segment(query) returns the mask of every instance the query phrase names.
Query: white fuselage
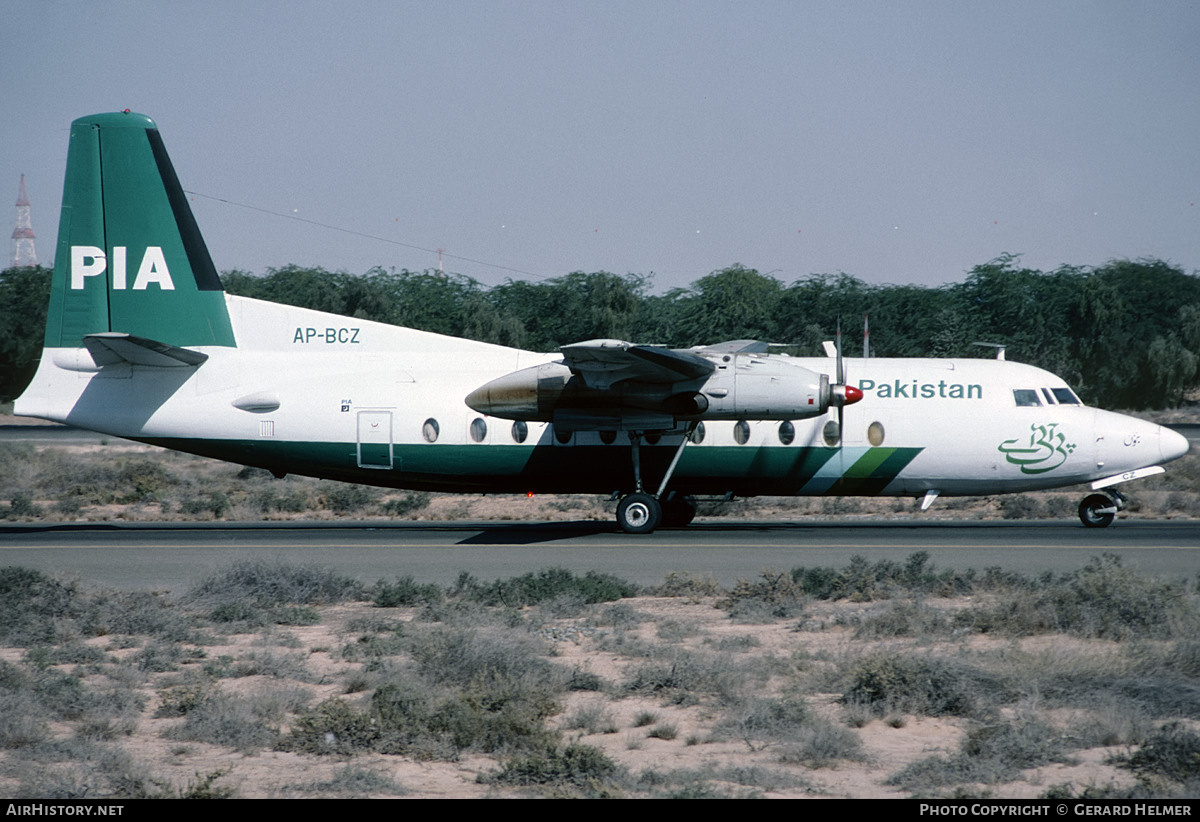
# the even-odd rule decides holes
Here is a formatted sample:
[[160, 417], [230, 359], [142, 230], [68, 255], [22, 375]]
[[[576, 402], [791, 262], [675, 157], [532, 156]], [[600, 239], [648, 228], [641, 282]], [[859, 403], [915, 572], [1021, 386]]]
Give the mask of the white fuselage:
[[[273, 470], [387, 486], [465, 491], [562, 491], [608, 493], [633, 485], [629, 437], [592, 431], [556, 432], [549, 423], [518, 423], [478, 414], [463, 402], [468, 392], [505, 374], [560, 358], [541, 354], [226, 295], [238, 347], [201, 347], [208, 360], [196, 367], [96, 366], [86, 349], [46, 349], [36, 378], [16, 405], [16, 412]], [[1099, 480], [1174, 459], [1187, 451], [1186, 439], [1153, 423], [1072, 403], [1066, 383], [1048, 371], [994, 359], [846, 359], [847, 381], [863, 389], [863, 401], [845, 408], [842, 441], [826, 432], [837, 412], [793, 421], [706, 421], [702, 440], [687, 445], [670, 485], [684, 493], [954, 495], [1024, 491]], [[655, 484], [681, 439], [677, 432], [641, 449], [647, 481]], [[832, 358], [772, 358], [832, 376]]]

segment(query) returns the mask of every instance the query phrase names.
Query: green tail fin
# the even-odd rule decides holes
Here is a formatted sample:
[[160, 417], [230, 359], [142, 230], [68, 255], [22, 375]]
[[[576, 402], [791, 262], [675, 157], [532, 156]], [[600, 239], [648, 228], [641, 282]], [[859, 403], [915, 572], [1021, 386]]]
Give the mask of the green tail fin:
[[84, 335], [103, 332], [122, 332], [177, 346], [236, 345], [222, 286], [153, 119], [127, 111], [80, 118], [72, 124], [45, 346], [78, 348]]

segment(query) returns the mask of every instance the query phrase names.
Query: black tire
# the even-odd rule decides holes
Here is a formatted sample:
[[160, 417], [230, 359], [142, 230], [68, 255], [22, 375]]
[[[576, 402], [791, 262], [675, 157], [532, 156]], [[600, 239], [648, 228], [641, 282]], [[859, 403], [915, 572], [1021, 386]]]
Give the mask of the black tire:
[[1079, 507], [1079, 517], [1085, 527], [1094, 528], [1101, 528], [1108, 527], [1114, 521], [1116, 504], [1113, 500], [1103, 494], [1092, 494], [1083, 499]]
[[618, 523], [623, 530], [631, 534], [648, 534], [655, 530], [662, 518], [662, 508], [659, 502], [649, 494], [638, 492], [624, 497], [619, 504], [617, 510], [617, 517]]
[[693, 501], [684, 497], [676, 497], [667, 501], [663, 506], [661, 523], [662, 527], [682, 528], [690, 524], [696, 516], [696, 507]]

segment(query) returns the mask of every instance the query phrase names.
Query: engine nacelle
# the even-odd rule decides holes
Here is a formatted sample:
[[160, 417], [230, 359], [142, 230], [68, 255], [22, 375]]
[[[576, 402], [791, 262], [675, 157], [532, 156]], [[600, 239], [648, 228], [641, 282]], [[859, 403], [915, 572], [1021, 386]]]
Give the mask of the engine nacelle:
[[552, 421], [554, 410], [561, 405], [568, 385], [574, 377], [570, 369], [561, 363], [546, 363], [510, 373], [489, 382], [469, 394], [464, 400], [468, 406], [481, 413], [506, 419], [547, 422]]
[[709, 406], [701, 418], [713, 420], [761, 419], [766, 420], [793, 420], [825, 414], [831, 404], [831, 390], [828, 376], [778, 359], [741, 355], [733, 358], [728, 366], [720, 367], [701, 388], [701, 393], [708, 401]]
[[778, 359], [746, 355], [727, 357], [706, 380], [674, 383], [623, 381], [604, 389], [592, 388], [562, 363], [547, 363], [513, 372], [485, 384], [466, 397], [466, 404], [480, 413], [512, 420], [553, 422], [556, 412], [573, 411], [596, 413], [605, 418], [619, 419], [624, 412], [650, 412], [679, 420], [730, 420], [745, 419], [792, 420], [822, 415], [842, 398], [831, 389], [828, 376]]

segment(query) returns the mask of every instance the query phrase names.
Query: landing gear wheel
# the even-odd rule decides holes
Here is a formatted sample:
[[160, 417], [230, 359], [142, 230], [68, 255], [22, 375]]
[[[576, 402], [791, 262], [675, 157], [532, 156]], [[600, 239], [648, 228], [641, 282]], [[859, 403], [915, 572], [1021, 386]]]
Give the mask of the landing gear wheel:
[[683, 528], [690, 524], [696, 516], [696, 507], [694, 502], [684, 497], [674, 497], [664, 503], [661, 524], [665, 527]]
[[644, 534], [651, 533], [658, 525], [662, 517], [662, 508], [658, 501], [648, 494], [637, 492], [624, 497], [619, 504], [617, 510], [617, 520], [621, 528], [628, 533], [635, 534]]
[[1091, 528], [1101, 528], [1109, 526], [1113, 521], [1119, 505], [1107, 496], [1100, 494], [1092, 494], [1083, 499], [1079, 507], [1079, 517], [1084, 526]]

